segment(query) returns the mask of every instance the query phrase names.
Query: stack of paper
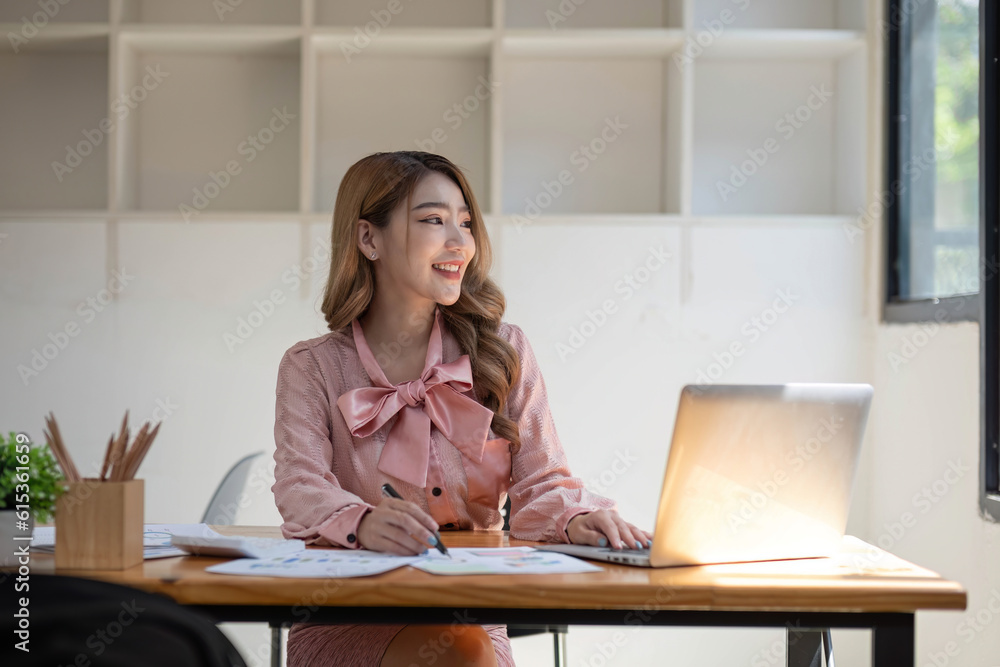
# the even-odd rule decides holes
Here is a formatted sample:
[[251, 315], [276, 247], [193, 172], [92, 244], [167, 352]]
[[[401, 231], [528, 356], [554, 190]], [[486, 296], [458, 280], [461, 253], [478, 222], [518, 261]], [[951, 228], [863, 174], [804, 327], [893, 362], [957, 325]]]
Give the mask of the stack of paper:
[[266, 558], [289, 555], [305, 551], [306, 545], [302, 539], [290, 539], [237, 536], [223, 536], [204, 524], [197, 524], [187, 528], [175, 530], [170, 541], [172, 545], [194, 555], [237, 558]]
[[[144, 553], [144, 559], [151, 559], [186, 555], [185, 551], [171, 545], [171, 538], [174, 532], [190, 531], [206, 524], [145, 524], [143, 537]], [[51, 526], [36, 526], [33, 531], [31, 546], [32, 551], [44, 553], [55, 553], [56, 529]]]
[[449, 548], [450, 558], [435, 551], [419, 556], [405, 557], [363, 550], [311, 549], [298, 554], [259, 559], [246, 558], [208, 567], [205, 571], [214, 573], [302, 578], [325, 577], [344, 578], [377, 574], [408, 565], [433, 574], [452, 575], [475, 574], [552, 574], [583, 573], [601, 571], [600, 567], [564, 554], [542, 551], [529, 547], [506, 548]]

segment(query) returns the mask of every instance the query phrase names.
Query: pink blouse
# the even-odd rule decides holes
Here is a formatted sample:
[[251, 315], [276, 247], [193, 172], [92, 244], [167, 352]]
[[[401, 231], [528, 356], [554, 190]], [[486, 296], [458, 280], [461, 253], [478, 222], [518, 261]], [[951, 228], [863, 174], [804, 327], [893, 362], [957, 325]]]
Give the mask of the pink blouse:
[[381, 502], [381, 485], [388, 481], [406, 499], [415, 503], [435, 519], [442, 529], [501, 529], [503, 521], [500, 511], [508, 493], [511, 499], [510, 533], [513, 537], [541, 541], [567, 542], [566, 525], [577, 514], [600, 509], [616, 509], [615, 502], [587, 491], [579, 478], [572, 476], [553, 421], [541, 372], [526, 336], [519, 326], [502, 321], [497, 333], [514, 346], [521, 360], [521, 374], [501, 413], [518, 424], [522, 448], [511, 456], [508, 440], [496, 436], [489, 427], [493, 412], [477, 401], [472, 390], [471, 365], [436, 309], [423, 372], [418, 380], [390, 385], [369, 347], [357, 318], [347, 327], [291, 346], [279, 363], [276, 393], [274, 493], [285, 537], [303, 539], [309, 544], [359, 548], [356, 529], [366, 511]]

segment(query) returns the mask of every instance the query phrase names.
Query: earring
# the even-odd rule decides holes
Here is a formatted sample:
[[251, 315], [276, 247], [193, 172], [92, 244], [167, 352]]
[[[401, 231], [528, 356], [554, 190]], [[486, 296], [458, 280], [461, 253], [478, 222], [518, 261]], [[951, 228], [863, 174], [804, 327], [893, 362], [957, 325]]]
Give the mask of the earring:
[[376, 254], [374, 251], [371, 255], [371, 258], [374, 259], [376, 258]]

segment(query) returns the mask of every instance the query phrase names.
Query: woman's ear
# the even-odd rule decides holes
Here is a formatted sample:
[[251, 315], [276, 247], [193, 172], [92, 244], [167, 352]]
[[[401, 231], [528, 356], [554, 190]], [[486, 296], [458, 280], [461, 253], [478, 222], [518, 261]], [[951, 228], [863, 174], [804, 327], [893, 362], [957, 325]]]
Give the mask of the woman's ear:
[[358, 246], [361, 251], [366, 257], [370, 258], [374, 252], [377, 256], [378, 249], [375, 242], [376, 228], [368, 220], [361, 218], [357, 224], [357, 238]]

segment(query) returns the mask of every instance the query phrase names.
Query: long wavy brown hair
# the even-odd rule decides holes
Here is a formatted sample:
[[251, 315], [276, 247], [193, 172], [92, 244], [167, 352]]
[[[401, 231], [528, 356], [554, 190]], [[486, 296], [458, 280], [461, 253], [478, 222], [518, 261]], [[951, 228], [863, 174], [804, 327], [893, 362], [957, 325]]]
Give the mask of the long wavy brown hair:
[[499, 414], [520, 374], [520, 362], [515, 348], [496, 333], [506, 306], [504, 294], [489, 276], [493, 260], [493, 251], [476, 198], [461, 169], [443, 156], [421, 151], [377, 152], [361, 159], [348, 169], [339, 187], [333, 214], [331, 238], [331, 267], [321, 309], [331, 331], [338, 331], [366, 312], [375, 293], [375, 273], [373, 264], [364, 257], [357, 243], [357, 221], [363, 218], [382, 231], [388, 228], [392, 211], [409, 199], [420, 178], [434, 170], [450, 178], [460, 189], [469, 208], [476, 251], [465, 273], [458, 302], [449, 306], [439, 304], [443, 321], [458, 341], [462, 352], [469, 355], [472, 369], [474, 393], [482, 404], [494, 411], [491, 426], [496, 435], [510, 441], [512, 450], [516, 452], [520, 446], [517, 423]]

